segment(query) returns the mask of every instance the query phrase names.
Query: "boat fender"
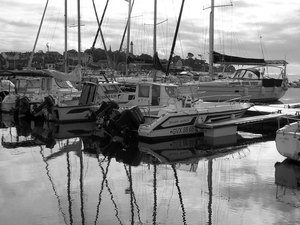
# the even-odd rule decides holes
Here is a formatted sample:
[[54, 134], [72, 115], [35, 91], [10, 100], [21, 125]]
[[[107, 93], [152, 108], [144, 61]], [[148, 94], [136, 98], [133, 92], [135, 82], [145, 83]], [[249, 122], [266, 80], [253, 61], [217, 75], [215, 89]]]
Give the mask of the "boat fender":
[[248, 88], [246, 86], [244, 89], [244, 95], [246, 95], [247, 97], [248, 93]]

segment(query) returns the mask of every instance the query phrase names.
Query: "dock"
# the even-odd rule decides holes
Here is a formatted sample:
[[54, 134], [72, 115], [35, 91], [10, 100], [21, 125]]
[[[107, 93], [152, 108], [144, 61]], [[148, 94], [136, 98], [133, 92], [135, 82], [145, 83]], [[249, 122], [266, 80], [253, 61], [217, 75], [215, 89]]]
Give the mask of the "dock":
[[278, 122], [282, 118], [300, 118], [300, 103], [295, 103], [292, 107], [287, 105], [282, 104], [278, 105], [256, 105], [250, 108], [247, 113], [252, 116], [250, 116], [234, 119], [227, 121], [200, 124], [196, 124], [196, 129], [203, 131], [205, 137], [219, 137], [236, 134], [238, 127], [244, 125], [259, 124], [257, 123]]
[[248, 110], [249, 113], [258, 114], [275, 114], [277, 113], [282, 114], [285, 116], [300, 116], [300, 103], [296, 103], [294, 104], [287, 104], [261, 105], [256, 105], [252, 107], [249, 109]]

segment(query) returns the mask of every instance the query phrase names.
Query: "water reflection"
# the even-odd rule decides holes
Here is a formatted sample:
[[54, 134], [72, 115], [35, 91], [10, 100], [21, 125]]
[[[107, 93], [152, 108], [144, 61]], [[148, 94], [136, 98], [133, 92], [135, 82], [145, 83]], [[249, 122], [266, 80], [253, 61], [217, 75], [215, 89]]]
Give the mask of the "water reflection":
[[287, 159], [281, 162], [277, 162], [275, 165], [275, 184], [277, 185], [276, 192], [276, 199], [281, 202], [291, 205], [295, 207], [300, 207], [300, 163], [290, 160]]
[[[213, 163], [216, 158], [236, 154], [245, 155], [245, 149], [242, 154], [240, 150], [251, 143], [267, 140], [264, 136], [245, 133], [240, 133], [236, 135], [212, 140], [204, 137], [192, 137], [154, 143], [139, 142], [135, 132], [129, 132], [123, 135], [113, 135], [105, 130], [99, 128], [93, 123], [58, 124], [36, 121], [17, 120], [11, 119], [12, 122], [3, 124], [6, 129], [2, 130], [2, 145], [5, 149], [22, 147], [27, 149], [29, 139], [32, 147], [36, 146], [42, 159], [44, 172], [50, 184], [52, 194], [56, 200], [57, 209], [60, 215], [60, 224], [128, 224], [127, 220], [132, 224], [175, 224], [193, 224], [193, 220], [190, 216], [186, 195], [188, 194], [181, 172], [185, 171], [196, 172], [200, 161], [207, 161], [207, 168], [206, 185], [208, 192], [205, 206], [207, 215], [202, 219], [209, 225], [213, 224], [213, 199], [214, 194]], [[161, 184], [164, 180], [168, 181], [170, 186], [174, 186], [176, 201], [171, 198], [167, 201], [168, 193], [164, 193]], [[171, 208], [175, 218], [164, 217], [163, 213], [168, 214]], [[171, 176], [166, 175], [165, 169], [171, 172]], [[162, 213], [162, 203], [165, 208]], [[163, 175], [169, 177], [161, 179]]]

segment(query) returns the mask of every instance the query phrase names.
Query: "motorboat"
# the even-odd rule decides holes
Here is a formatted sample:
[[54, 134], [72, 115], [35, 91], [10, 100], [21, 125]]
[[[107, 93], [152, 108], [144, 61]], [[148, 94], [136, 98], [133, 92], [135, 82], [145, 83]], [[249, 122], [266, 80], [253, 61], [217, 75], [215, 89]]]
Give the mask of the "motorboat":
[[278, 152], [285, 157], [286, 157], [293, 160], [300, 161], [300, 121], [296, 121], [288, 124], [281, 128], [277, 130], [276, 135], [276, 139], [275, 139]]
[[149, 123], [141, 124], [139, 127], [138, 132], [140, 137], [146, 139], [165, 138], [182, 136], [193, 135], [204, 132], [196, 128], [196, 125], [207, 123], [212, 123], [234, 119], [242, 117], [247, 110], [253, 105], [248, 102], [231, 101], [221, 102], [206, 102], [202, 100], [193, 101], [190, 97], [180, 99], [175, 99], [167, 106], [160, 109], [156, 116], [152, 116], [152, 120], [145, 120]]
[[15, 85], [8, 79], [1, 79], [0, 82], [0, 103], [1, 103], [5, 96], [9, 95], [10, 94], [15, 92]]
[[[120, 88], [118, 83], [109, 81], [101, 82], [95, 82], [85, 81], [83, 85], [79, 101], [74, 104], [64, 105], [53, 104], [48, 101], [44, 104], [35, 111], [35, 115], [39, 115], [43, 113], [46, 120], [65, 123], [65, 122], [88, 121], [95, 120], [95, 114], [98, 110], [103, 102], [115, 102], [122, 105], [127, 103], [135, 97], [135, 93], [127, 92], [123, 92]], [[49, 110], [45, 110], [46, 107]]]
[[78, 102], [80, 94], [80, 91], [77, 90], [67, 78], [71, 77], [75, 78], [76, 74], [80, 73], [79, 68], [72, 72], [63, 76], [50, 70], [32, 70], [14, 71], [10, 71], [9, 76], [13, 76], [14, 81], [15, 85], [15, 92], [5, 96], [2, 102], [1, 111], [7, 113], [18, 112], [18, 114], [30, 114], [32, 110], [40, 105], [44, 101], [45, 97], [50, 96], [54, 103], [58, 105], [62, 105], [71, 104], [74, 102]]
[[[45, 113], [45, 118], [50, 121], [63, 122], [70, 122], [91, 120], [95, 120], [96, 115], [100, 108], [103, 102], [113, 102], [117, 103], [120, 109], [124, 109], [137, 106], [141, 109], [144, 115], [157, 114], [159, 109], [162, 107], [166, 107], [171, 101], [177, 97], [182, 97], [193, 96], [193, 95], [188, 86], [182, 87], [182, 88], [177, 85], [169, 83], [141, 81], [135, 85], [134, 91], [122, 91], [119, 83], [110, 81], [104, 82], [90, 82], [84, 82], [78, 104], [74, 105], [61, 106], [53, 104], [51, 105], [44, 104], [36, 110], [37, 116], [41, 112]], [[44, 108], [48, 108], [48, 110], [41, 110]]]

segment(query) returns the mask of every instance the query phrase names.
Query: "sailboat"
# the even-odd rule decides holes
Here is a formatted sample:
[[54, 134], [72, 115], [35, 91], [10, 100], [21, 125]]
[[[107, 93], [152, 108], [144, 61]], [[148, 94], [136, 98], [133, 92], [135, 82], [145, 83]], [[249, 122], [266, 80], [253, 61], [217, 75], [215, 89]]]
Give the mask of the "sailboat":
[[[211, 79], [200, 79], [196, 82], [191, 82], [187, 85], [196, 85], [202, 93], [201, 97], [207, 101], [224, 101], [239, 96], [248, 98], [252, 102], [275, 102], [285, 95], [288, 88], [288, 80], [286, 72], [286, 67], [288, 63], [284, 60], [267, 60], [263, 59], [247, 58], [223, 54], [214, 51], [214, 6], [214, 0], [211, 0], [210, 26], [209, 33], [209, 74]], [[218, 76], [214, 72], [213, 63], [228, 66], [230, 65], [243, 66], [243, 68], [237, 70], [226, 79], [214, 79]], [[272, 75], [267, 73], [267, 71], [272, 71]]]

